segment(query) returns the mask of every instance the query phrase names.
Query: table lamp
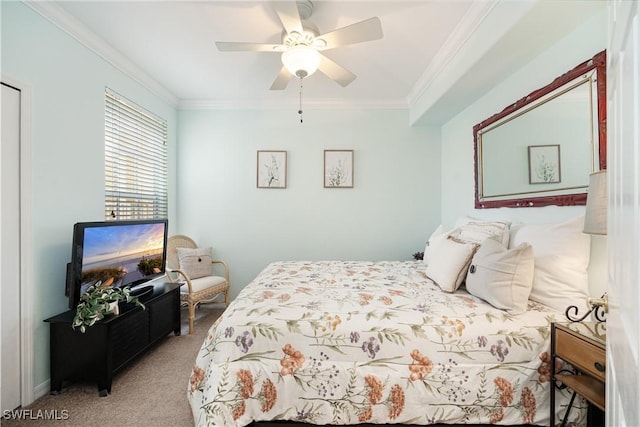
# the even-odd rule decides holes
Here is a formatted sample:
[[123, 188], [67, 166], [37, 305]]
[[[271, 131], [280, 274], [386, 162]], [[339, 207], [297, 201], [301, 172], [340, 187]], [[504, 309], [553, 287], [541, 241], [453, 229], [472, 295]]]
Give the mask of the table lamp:
[[[585, 216], [583, 233], [595, 235], [607, 235], [607, 175], [606, 170], [601, 170], [590, 174]], [[596, 319], [601, 322], [606, 321], [605, 315], [608, 311], [608, 303], [606, 291], [600, 298], [588, 298], [588, 304], [592, 307], [585, 315], [579, 318], [574, 317], [569, 313], [572, 309], [577, 316], [578, 306], [569, 306], [565, 313], [566, 317], [573, 322], [580, 322], [593, 312]]]

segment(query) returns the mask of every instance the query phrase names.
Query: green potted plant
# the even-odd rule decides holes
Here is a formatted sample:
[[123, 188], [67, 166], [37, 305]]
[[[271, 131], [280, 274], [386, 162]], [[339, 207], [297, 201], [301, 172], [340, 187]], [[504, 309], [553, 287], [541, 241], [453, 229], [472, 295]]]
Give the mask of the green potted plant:
[[118, 314], [118, 302], [122, 301], [133, 304], [145, 308], [144, 304], [141, 303], [136, 296], [131, 296], [129, 287], [119, 288], [113, 288], [101, 282], [103, 281], [99, 281], [89, 286], [86, 292], [80, 296], [80, 300], [76, 308], [76, 313], [72, 323], [72, 329], [79, 328], [82, 333], [86, 332], [86, 328], [93, 325], [110, 313]]

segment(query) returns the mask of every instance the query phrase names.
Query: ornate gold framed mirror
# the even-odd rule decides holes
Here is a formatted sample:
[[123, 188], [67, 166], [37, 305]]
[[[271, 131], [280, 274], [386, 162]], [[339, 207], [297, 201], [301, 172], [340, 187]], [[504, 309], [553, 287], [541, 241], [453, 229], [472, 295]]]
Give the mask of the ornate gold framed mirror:
[[559, 206], [585, 205], [590, 172], [606, 168], [606, 57], [603, 51], [554, 80], [550, 84], [527, 95], [474, 127], [475, 208]]

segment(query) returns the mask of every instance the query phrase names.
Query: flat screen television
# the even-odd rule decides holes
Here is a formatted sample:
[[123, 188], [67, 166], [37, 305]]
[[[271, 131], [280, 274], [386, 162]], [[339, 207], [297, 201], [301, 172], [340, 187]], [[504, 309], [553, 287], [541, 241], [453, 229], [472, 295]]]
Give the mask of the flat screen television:
[[71, 262], [68, 266], [66, 290], [70, 309], [75, 309], [81, 296], [90, 285], [99, 281], [113, 287], [135, 287], [165, 274], [168, 221], [164, 219], [148, 220], [115, 221], [93, 222], [82, 222], [74, 224]]

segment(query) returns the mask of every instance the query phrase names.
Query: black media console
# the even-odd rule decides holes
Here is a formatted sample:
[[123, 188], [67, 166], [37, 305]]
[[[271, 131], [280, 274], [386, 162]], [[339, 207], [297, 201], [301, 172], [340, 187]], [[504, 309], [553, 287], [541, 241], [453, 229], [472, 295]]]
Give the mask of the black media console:
[[96, 381], [100, 396], [107, 396], [111, 391], [113, 375], [119, 371], [152, 345], [173, 331], [175, 335], [180, 335], [180, 283], [167, 283], [159, 282], [152, 285], [152, 289], [138, 297], [145, 306], [145, 310], [130, 304], [121, 305], [119, 314], [110, 316], [87, 328], [85, 333], [72, 329], [71, 324], [76, 312], [71, 310], [45, 320], [50, 324], [50, 350], [51, 394], [58, 394], [62, 389], [63, 381], [78, 379]]

